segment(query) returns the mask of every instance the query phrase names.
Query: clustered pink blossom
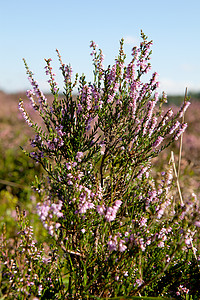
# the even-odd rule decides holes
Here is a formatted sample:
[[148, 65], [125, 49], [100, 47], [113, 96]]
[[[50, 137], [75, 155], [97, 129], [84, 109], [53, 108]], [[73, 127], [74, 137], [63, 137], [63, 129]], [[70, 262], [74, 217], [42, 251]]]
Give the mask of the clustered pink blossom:
[[180, 125], [178, 130], [175, 135], [175, 140], [178, 140], [181, 135], [183, 134], [187, 127], [187, 123], [182, 124]]
[[140, 170], [137, 176], [137, 178], [141, 178], [142, 176], [142, 175], [146, 173], [146, 177], [148, 177], [148, 171], [147, 173], [148, 167], [149, 166], [143, 166]]
[[98, 74], [99, 78], [97, 79], [101, 80], [102, 79], [104, 67], [103, 66], [104, 56], [101, 49], [99, 49], [99, 54], [97, 54], [97, 51], [98, 45], [94, 43], [96, 42], [91, 41], [90, 48], [92, 48], [93, 49], [91, 53], [91, 55], [93, 58], [93, 63], [95, 67], [95, 71], [99, 70], [98, 71]]
[[57, 132], [57, 134], [60, 136], [58, 137], [62, 137], [61, 138], [67, 134], [64, 132], [63, 131], [63, 126], [61, 125], [59, 126], [58, 126], [55, 128]]
[[77, 152], [76, 158], [78, 162], [81, 162], [83, 156], [83, 152]]
[[38, 108], [37, 102], [36, 104], [34, 97], [35, 95], [36, 94], [32, 91], [34, 90], [27, 90], [26, 94], [30, 101], [33, 108], [33, 109], [37, 110]]
[[70, 65], [65, 65], [62, 61], [61, 56], [57, 48], [56, 50], [60, 63], [61, 66], [60, 69], [62, 72], [62, 74], [64, 78], [64, 82], [67, 88], [68, 83], [70, 85], [71, 85], [72, 73], [72, 69]]
[[[151, 68], [151, 66], [149, 62], [147, 61], [151, 58], [149, 56], [150, 52], [150, 48], [152, 44], [152, 41], [151, 41], [147, 43], [141, 42], [140, 45], [140, 49], [143, 50], [141, 55], [139, 57], [137, 61], [137, 66], [140, 67], [140, 70], [145, 73], [149, 73], [148, 72]], [[144, 49], [145, 47], [145, 51]]]
[[124, 252], [127, 248], [127, 246], [125, 244], [125, 240], [121, 239], [121, 235], [119, 232], [118, 234], [114, 236], [110, 235], [109, 238], [108, 243], [107, 241], [108, 248], [110, 252], [115, 251]]
[[170, 128], [169, 134], [173, 134], [174, 131], [180, 126], [180, 122], [179, 121], [175, 121], [177, 122]]
[[52, 60], [50, 59], [45, 59], [45, 60], [47, 64], [45, 68], [46, 72], [47, 73], [45, 74], [50, 76], [50, 80], [49, 78], [48, 83], [50, 84], [51, 88], [51, 90], [53, 94], [58, 92], [59, 88], [58, 89], [58, 85], [55, 81], [55, 75], [52, 71], [52, 68], [50, 64]]
[[188, 101], [184, 101], [184, 102], [181, 107], [178, 113], [180, 119], [181, 118], [182, 118], [184, 114], [190, 105], [191, 103]]
[[79, 189], [80, 193], [78, 201], [78, 211], [75, 212], [81, 214], [86, 214], [87, 210], [94, 209], [95, 207], [94, 203], [93, 202], [95, 194], [88, 188], [81, 185], [80, 184]]
[[154, 143], [151, 145], [156, 148], [161, 144], [164, 139], [162, 136], [158, 136], [158, 137]]
[[142, 227], [147, 227], [147, 223], [146, 225], [147, 221], [147, 218], [145, 217], [141, 217], [139, 221], [139, 225]]
[[136, 279], [136, 281], [134, 285], [135, 286], [136, 286], [140, 287], [144, 282], [144, 280], [140, 279]]
[[21, 112], [23, 117], [27, 124], [31, 127], [33, 126], [33, 124], [28, 114], [24, 108], [23, 103], [23, 101], [20, 101], [19, 104], [19, 109]]
[[37, 81], [35, 81], [30, 75], [29, 80], [30, 82], [33, 87], [34, 94], [37, 96], [39, 103], [43, 105], [44, 104], [46, 104], [47, 100], [43, 93], [40, 89], [38, 84]]
[[161, 122], [162, 126], [165, 126], [167, 121], [169, 120], [169, 117], [170, 119], [173, 115], [173, 112], [171, 108], [169, 108], [165, 114], [166, 115], [162, 116], [162, 118]]
[[178, 291], [176, 293], [177, 296], [179, 296], [183, 294], [189, 294], [189, 291], [191, 291], [187, 288], [183, 286], [185, 285], [181, 285], [178, 287]]
[[114, 221], [116, 217], [116, 215], [122, 203], [122, 201], [120, 200], [116, 200], [113, 207], [109, 206], [107, 207], [104, 205], [97, 205], [96, 208], [97, 211], [100, 215], [105, 216], [105, 220], [109, 222]]
[[[43, 203], [38, 203], [37, 206], [37, 212], [44, 226], [48, 231], [50, 235], [55, 235], [57, 230], [60, 226], [61, 224], [58, 222], [57, 221], [58, 219], [63, 217], [62, 206], [62, 201], [58, 201], [58, 203], [52, 203], [50, 199], [43, 201]], [[54, 220], [56, 216], [56, 220], [54, 222]]]
[[116, 217], [116, 215], [122, 203], [122, 201], [118, 200], [116, 200], [113, 207], [107, 207], [105, 213], [105, 217], [106, 221], [110, 222], [114, 220]]
[[147, 113], [146, 119], [143, 125], [143, 135], [145, 135], [146, 134], [149, 127], [149, 125], [151, 121], [153, 113], [153, 110], [156, 104], [156, 102], [154, 101], [149, 101], [147, 107], [148, 112]]
[[152, 117], [151, 121], [149, 123], [148, 133], [149, 139], [151, 137], [154, 132], [155, 128], [157, 124], [157, 117], [153, 116], [155, 117]]

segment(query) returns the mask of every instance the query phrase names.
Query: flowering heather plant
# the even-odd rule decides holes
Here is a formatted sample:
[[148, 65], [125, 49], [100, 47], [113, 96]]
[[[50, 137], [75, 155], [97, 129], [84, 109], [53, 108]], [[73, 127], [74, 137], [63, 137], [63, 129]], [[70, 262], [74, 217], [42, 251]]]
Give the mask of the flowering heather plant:
[[[170, 108], [163, 115], [162, 104], [167, 101], [164, 93], [160, 99], [157, 90], [158, 86], [157, 73], [153, 73], [148, 83], [143, 83], [142, 76], [151, 70], [150, 59], [152, 41], [148, 41], [146, 36], [141, 32], [142, 41], [140, 46], [132, 48], [132, 59], [127, 65], [125, 61], [126, 57], [123, 50], [123, 38], [120, 42], [119, 54], [113, 66], [103, 67], [103, 55], [95, 43], [91, 41], [92, 57], [94, 68], [94, 83], [87, 83], [84, 74], [79, 78], [77, 74], [73, 82], [71, 66], [63, 64], [60, 54], [57, 50], [61, 70], [64, 80], [64, 90], [62, 97], [59, 91], [51, 65], [51, 59], [47, 59], [45, 70], [49, 78], [50, 90], [55, 99], [49, 104], [24, 59], [24, 62], [32, 89], [26, 92], [32, 106], [41, 117], [45, 126], [44, 130], [32, 121], [21, 100], [19, 107], [27, 123], [35, 132], [35, 137], [30, 141], [33, 149], [28, 155], [43, 167], [47, 177], [36, 179], [35, 188], [41, 200], [37, 205], [37, 212], [44, 226], [54, 240], [54, 249], [58, 252], [55, 262], [59, 262], [53, 273], [53, 281], [59, 283], [52, 287], [55, 299], [80, 299], [122, 296], [181, 296], [184, 290], [189, 294], [191, 289], [194, 296], [200, 296], [185, 276], [173, 278], [173, 272], [186, 272], [192, 264], [194, 272], [198, 272], [198, 257], [197, 242], [199, 222], [198, 216], [199, 206], [195, 195], [183, 203], [175, 202], [173, 196], [173, 166], [169, 163], [169, 168], [161, 174], [160, 182], [156, 182], [151, 175], [152, 159], [177, 139], [185, 130], [188, 125], [182, 122], [182, 118], [190, 103], [187, 98], [176, 115]], [[45, 278], [40, 280], [41, 290], [36, 296], [44, 298]], [[75, 88], [79, 89], [77, 95], [72, 94]]]
[[[18, 238], [15, 245], [15, 241], [11, 243], [5, 239], [5, 229], [1, 237], [0, 251], [0, 259], [4, 262], [1, 267], [2, 278], [1, 283], [1, 291], [3, 294], [6, 299], [30, 299], [30, 296], [42, 296], [43, 299], [54, 299], [54, 295], [57, 294], [62, 298], [63, 294], [62, 283], [62, 277], [60, 276], [60, 269], [59, 267], [60, 263], [58, 255], [55, 252], [50, 249], [45, 250], [42, 246], [38, 245], [33, 236], [33, 229], [25, 215], [25, 212], [20, 214], [17, 208], [19, 230], [18, 234]], [[40, 298], [31, 298], [35, 300]]]

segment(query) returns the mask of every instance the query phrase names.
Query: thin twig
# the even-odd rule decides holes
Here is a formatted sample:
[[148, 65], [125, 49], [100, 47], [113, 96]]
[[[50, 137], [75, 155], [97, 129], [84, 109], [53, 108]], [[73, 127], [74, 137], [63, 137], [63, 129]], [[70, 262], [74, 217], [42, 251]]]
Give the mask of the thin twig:
[[29, 188], [30, 187], [26, 186], [13, 182], [1, 179], [0, 180], [0, 184], [11, 186], [23, 189], [25, 188]]
[[172, 163], [174, 170], [174, 172], [176, 179], [177, 186], [179, 194], [180, 200], [181, 205], [185, 205], [184, 204], [181, 191], [180, 187], [179, 180], [176, 168], [175, 162], [174, 155], [173, 151], [171, 151], [171, 156], [170, 160]]
[[[178, 173], [177, 175], [179, 179], [180, 172], [181, 158], [182, 154], [183, 138], [183, 134], [182, 132], [180, 139], [180, 145], [179, 152], [178, 167]], [[186, 87], [184, 100], [184, 104], [185, 104], [187, 97], [187, 87]], [[183, 113], [182, 122], [183, 123], [184, 123], [185, 113]]]

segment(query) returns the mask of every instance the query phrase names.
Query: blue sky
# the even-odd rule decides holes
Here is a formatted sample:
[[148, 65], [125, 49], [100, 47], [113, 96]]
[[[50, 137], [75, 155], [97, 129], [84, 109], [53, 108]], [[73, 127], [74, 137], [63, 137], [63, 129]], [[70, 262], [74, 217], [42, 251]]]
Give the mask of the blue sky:
[[[0, 89], [7, 92], [17, 92], [25, 90], [30, 87], [22, 60], [24, 56], [44, 92], [48, 90], [47, 78], [44, 71], [44, 58], [53, 58], [52, 65], [55, 69], [55, 73], [59, 74], [59, 66], [55, 50], [58, 48], [65, 63], [70, 63], [75, 73], [85, 73], [88, 80], [92, 81], [92, 67], [89, 44], [92, 39], [99, 45], [105, 55], [105, 65], [112, 64], [118, 53], [119, 41], [122, 37], [126, 40], [125, 49], [128, 57], [133, 46], [140, 42], [140, 29], [153, 41], [152, 67], [152, 71], [159, 72], [160, 91], [164, 90], [168, 94], [183, 94], [187, 85], [189, 91], [200, 91], [200, 19], [199, 15], [200, 9], [200, 1], [170, 0], [166, 1], [158, 0], [144, 1], [126, 0], [102, 0], [96, 1], [84, 0], [37, 0], [33, 1], [23, 0], [0, 0], [0, 32], [1, 36], [0, 59]], [[61, 77], [58, 75], [58, 81], [62, 87]]]

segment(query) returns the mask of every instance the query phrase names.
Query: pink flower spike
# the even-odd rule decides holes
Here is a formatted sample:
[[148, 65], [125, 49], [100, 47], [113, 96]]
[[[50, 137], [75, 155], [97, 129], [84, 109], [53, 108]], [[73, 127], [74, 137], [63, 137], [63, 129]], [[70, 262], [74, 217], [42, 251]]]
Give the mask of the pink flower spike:
[[116, 200], [114, 206], [115, 206], [119, 208], [121, 206], [122, 202], [121, 200]]
[[104, 215], [105, 207], [104, 205], [100, 206], [101, 205], [97, 205], [96, 209], [97, 211], [100, 215]]
[[194, 225], [198, 227], [200, 227], [200, 221], [195, 221]]
[[156, 148], [157, 147], [161, 144], [164, 139], [163, 137], [159, 136], [155, 142], [154, 142], [152, 146]]
[[79, 161], [77, 162], [81, 162], [81, 159], [83, 155], [83, 152], [77, 152], [76, 159]]
[[119, 245], [119, 250], [120, 252], [124, 252], [127, 248], [127, 246], [123, 244], [126, 242], [124, 240], [120, 240]]

